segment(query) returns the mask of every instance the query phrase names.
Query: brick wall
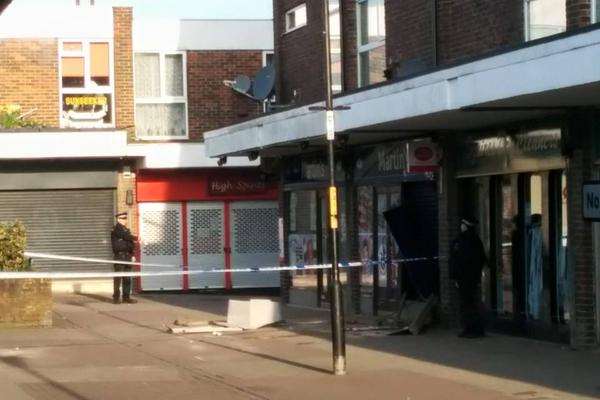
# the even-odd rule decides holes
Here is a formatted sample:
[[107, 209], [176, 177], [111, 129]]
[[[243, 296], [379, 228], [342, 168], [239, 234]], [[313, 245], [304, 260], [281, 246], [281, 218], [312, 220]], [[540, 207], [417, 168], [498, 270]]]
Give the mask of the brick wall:
[[356, 0], [340, 0], [341, 6], [341, 19], [343, 28], [342, 35], [343, 72], [344, 90], [352, 90], [358, 88], [358, 75], [357, 52], [357, 31], [356, 8]]
[[22, 280], [0, 280], [0, 328], [13, 327], [47, 327], [52, 326], [52, 310], [53, 304], [52, 300], [51, 281], [47, 279], [26, 279]]
[[573, 143], [577, 144], [569, 160], [567, 169], [568, 211], [568, 228], [569, 244], [568, 261], [571, 286], [571, 343], [573, 347], [582, 348], [593, 346], [596, 342], [595, 305], [594, 254], [592, 228], [592, 222], [583, 219], [583, 207], [582, 188], [584, 181], [592, 179], [592, 155], [593, 115], [577, 113], [571, 116], [568, 130]]
[[0, 44], [0, 104], [20, 104], [24, 112], [35, 109], [30, 118], [49, 127], [59, 127], [58, 63], [57, 39], [1, 39]]
[[253, 77], [262, 68], [262, 51], [187, 51], [187, 83], [188, 105], [189, 136], [191, 140], [202, 140], [204, 132], [240, 122], [246, 119], [257, 116], [262, 110], [262, 105], [242, 95], [238, 94], [223, 84], [223, 80], [233, 80], [238, 74], [243, 74]]
[[438, 7], [438, 51], [440, 64], [445, 64], [457, 62], [473, 57], [481, 55], [493, 50], [515, 46], [523, 42], [524, 34], [523, 5], [521, 0], [439, 0]]
[[[138, 234], [137, 202], [136, 193], [136, 177], [134, 165], [128, 165], [130, 173], [131, 174], [125, 175], [123, 166], [117, 174], [116, 207], [118, 213], [123, 212], [128, 212], [128, 226], [134, 235]], [[133, 201], [132, 205], [127, 205], [127, 191], [131, 191]]]
[[[324, 64], [323, 21], [323, 4], [321, 0], [274, 0], [273, 6], [274, 12], [274, 25], [277, 59], [279, 69], [278, 80], [278, 90], [279, 102], [285, 104], [292, 102], [296, 90], [296, 101], [301, 104], [311, 103], [324, 98], [323, 68]], [[285, 34], [285, 12], [303, 3], [307, 5], [307, 25]]]
[[434, 37], [434, 9], [431, 1], [415, 0], [386, 0], [386, 50], [388, 62], [397, 63], [401, 66], [405, 60], [418, 60], [425, 66], [433, 66], [435, 62], [433, 41]]
[[567, 10], [567, 29], [573, 29], [589, 25], [591, 22], [591, 0], [566, 0]]
[[438, 214], [439, 228], [438, 232], [439, 248], [440, 293], [441, 313], [442, 322], [447, 326], [454, 326], [458, 325], [458, 294], [456, 289], [450, 279], [450, 269], [449, 265], [450, 247], [452, 241], [458, 233], [459, 210], [458, 193], [458, 183], [455, 177], [456, 147], [452, 138], [444, 137], [440, 144], [444, 154], [441, 164], [440, 179], [438, 179]]
[[132, 8], [128, 7], [113, 7], [114, 41], [114, 61], [115, 75], [114, 79], [115, 83], [115, 113], [116, 127], [120, 129], [127, 129], [130, 135], [134, 134], [133, 64], [132, 41]]

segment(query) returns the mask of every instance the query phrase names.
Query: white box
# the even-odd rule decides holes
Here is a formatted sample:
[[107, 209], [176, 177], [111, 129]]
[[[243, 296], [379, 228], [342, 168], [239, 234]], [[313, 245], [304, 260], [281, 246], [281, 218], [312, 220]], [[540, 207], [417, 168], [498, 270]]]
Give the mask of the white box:
[[255, 329], [277, 322], [281, 320], [281, 310], [279, 302], [266, 299], [252, 299], [248, 300], [228, 300], [227, 325], [231, 327], [239, 327], [245, 329]]

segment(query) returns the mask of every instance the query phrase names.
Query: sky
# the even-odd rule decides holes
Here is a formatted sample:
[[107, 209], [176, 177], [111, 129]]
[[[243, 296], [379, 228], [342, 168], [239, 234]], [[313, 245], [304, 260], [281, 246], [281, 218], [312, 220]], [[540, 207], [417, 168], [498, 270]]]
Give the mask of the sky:
[[[165, 18], [190, 19], [272, 19], [272, 0], [96, 0], [96, 4], [109, 4], [114, 3], [130, 5], [134, 6], [134, 17]], [[10, 12], [27, 11], [33, 7], [39, 12], [42, 8], [54, 7], [58, 5], [74, 5], [76, 0], [13, 0], [9, 8]], [[90, 0], [79, 0], [83, 4]]]

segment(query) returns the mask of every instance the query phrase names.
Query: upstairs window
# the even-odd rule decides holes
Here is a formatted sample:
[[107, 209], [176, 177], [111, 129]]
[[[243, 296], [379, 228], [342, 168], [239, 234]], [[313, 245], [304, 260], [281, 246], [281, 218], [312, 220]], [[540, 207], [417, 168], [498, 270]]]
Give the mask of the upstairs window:
[[332, 68], [332, 91], [334, 94], [339, 93], [343, 90], [342, 61], [342, 46], [341, 42], [342, 38], [341, 28], [340, 5], [340, 0], [329, 0], [330, 44], [330, 48]]
[[600, 22], [600, 0], [593, 0], [592, 3], [591, 15], [591, 19], [592, 23], [596, 23]]
[[64, 128], [75, 128], [79, 129], [113, 127], [114, 111], [112, 105], [113, 100], [112, 57], [112, 43], [108, 41], [71, 40], [59, 42], [59, 53], [61, 112], [60, 125]]
[[385, 9], [384, 0], [357, 0], [357, 7], [358, 45], [359, 86], [365, 86], [385, 80], [384, 73], [386, 66], [385, 37]]
[[285, 17], [285, 24], [286, 30], [285, 28], [286, 33], [300, 28], [307, 24], [307, 11], [306, 4], [302, 4], [286, 12]]
[[187, 103], [185, 73], [185, 52], [146, 52], [135, 54], [134, 61], [135, 118], [136, 136], [141, 139], [163, 140], [168, 139], [187, 139]]
[[525, 0], [525, 40], [528, 41], [537, 39], [561, 33], [566, 30], [566, 0]]

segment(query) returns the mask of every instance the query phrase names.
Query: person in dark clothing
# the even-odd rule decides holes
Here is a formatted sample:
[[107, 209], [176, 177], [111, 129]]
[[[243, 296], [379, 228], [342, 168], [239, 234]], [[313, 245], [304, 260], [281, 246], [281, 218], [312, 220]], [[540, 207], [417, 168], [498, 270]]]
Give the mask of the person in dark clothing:
[[478, 297], [480, 283], [483, 266], [487, 261], [483, 244], [475, 231], [476, 220], [472, 218], [464, 218], [461, 222], [461, 232], [457, 238], [452, 242], [450, 263], [451, 271], [451, 279], [455, 280], [459, 289], [460, 301], [461, 320], [463, 327], [463, 332], [458, 336], [469, 338], [483, 337], [485, 333], [483, 318], [479, 307], [480, 301]]
[[[130, 230], [126, 227], [127, 219], [127, 212], [116, 214], [117, 222], [111, 232], [111, 241], [114, 259], [120, 261], [131, 261], [134, 252], [135, 244], [137, 237], [131, 234]], [[130, 298], [131, 288], [131, 277], [114, 277], [113, 300], [115, 304], [121, 303], [121, 285], [122, 287], [122, 301], [125, 303], [136, 303], [136, 300]], [[114, 264], [114, 268], [115, 272], [128, 272], [132, 271], [132, 266], [123, 264]]]

